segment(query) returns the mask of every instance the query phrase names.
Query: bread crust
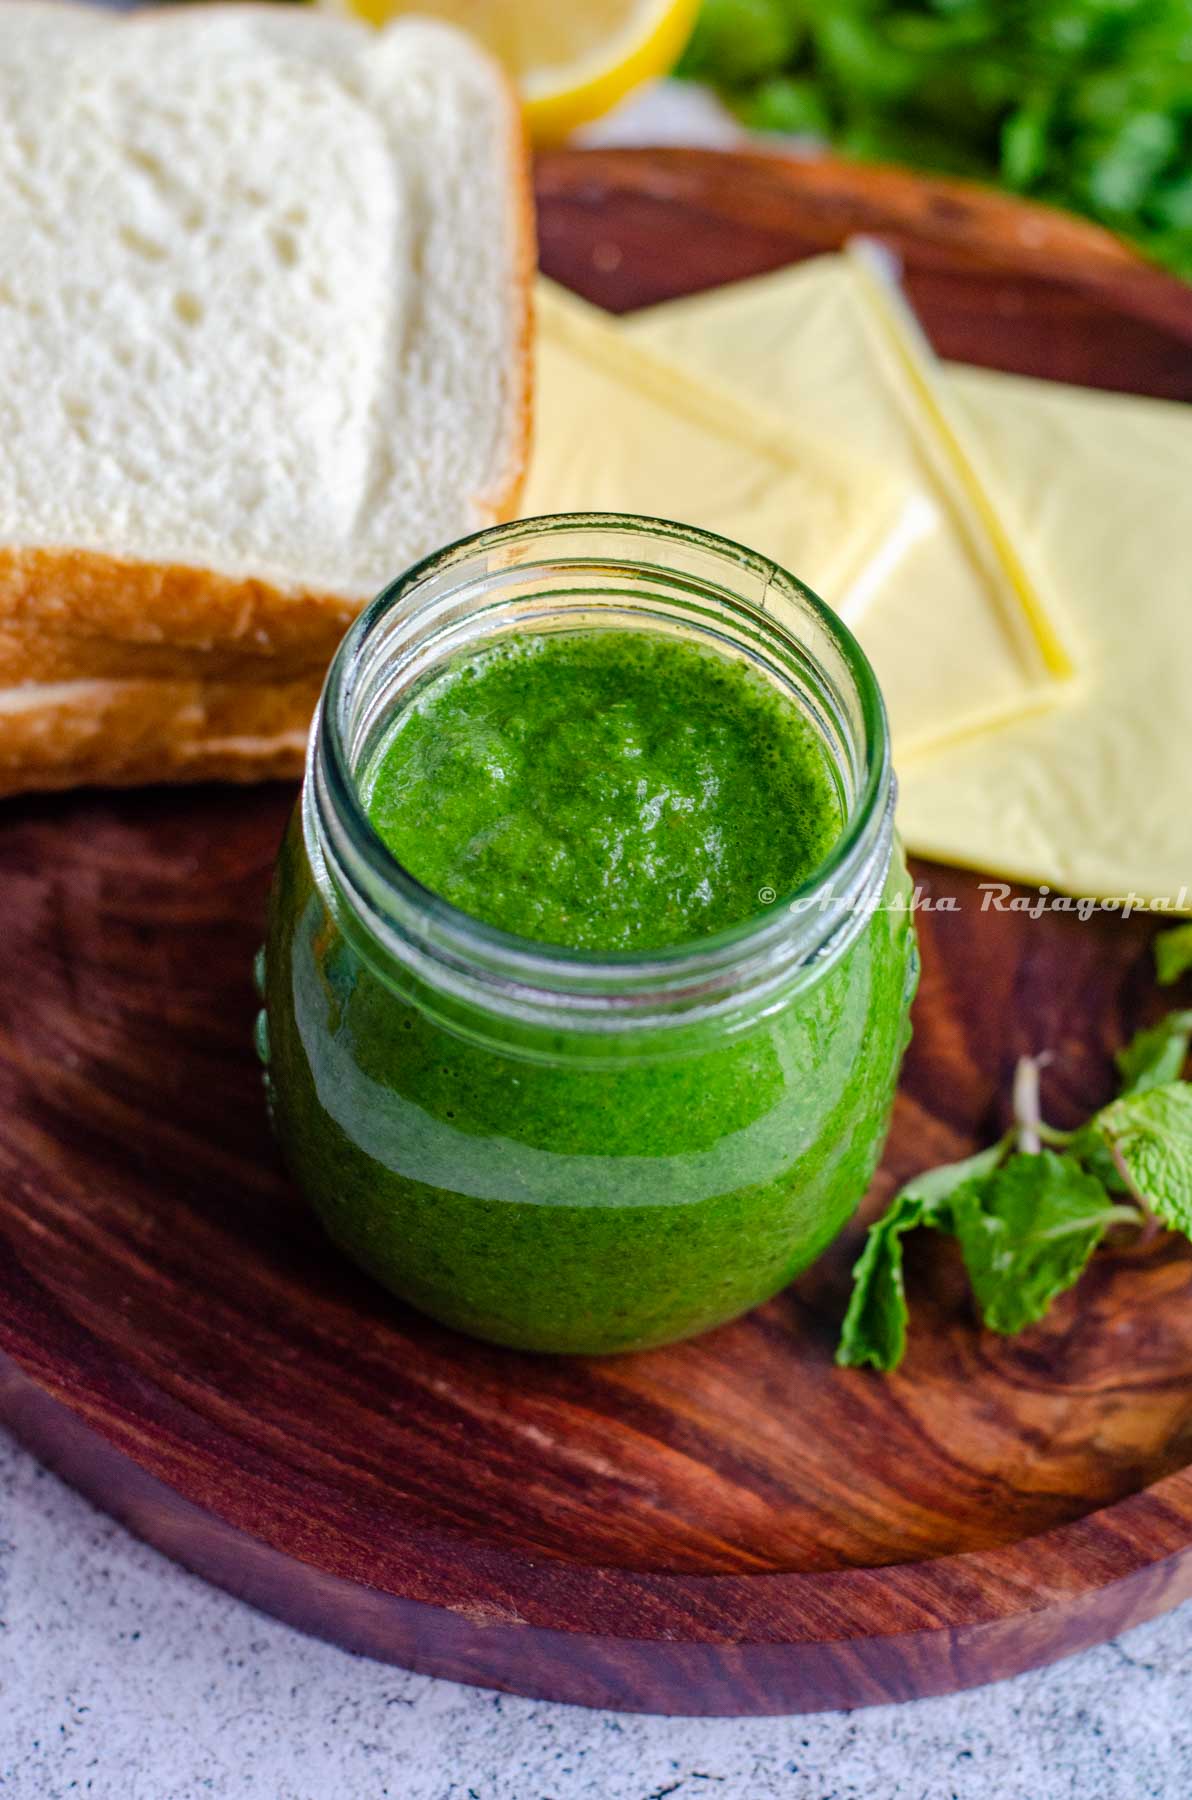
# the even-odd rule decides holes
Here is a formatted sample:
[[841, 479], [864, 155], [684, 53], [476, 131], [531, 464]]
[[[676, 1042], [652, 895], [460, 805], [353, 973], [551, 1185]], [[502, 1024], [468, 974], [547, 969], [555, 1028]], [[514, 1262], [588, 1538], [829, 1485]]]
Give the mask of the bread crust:
[[215, 779], [241, 781], [298, 776], [302, 770], [311, 717], [318, 698], [319, 681], [310, 679], [262, 686], [179, 681], [82, 682], [29, 691], [29, 704], [0, 706], [0, 796], [85, 785], [130, 785]]
[[288, 590], [256, 577], [239, 577], [181, 564], [164, 564], [121, 558], [85, 550], [0, 547], [0, 624], [50, 636], [70, 633], [132, 644], [167, 644], [203, 652], [221, 648], [261, 658], [290, 654], [311, 663], [329, 659], [346, 628], [368, 597], [354, 600], [315, 591]]
[[196, 680], [254, 685], [308, 678], [316, 681], [326, 670], [327, 654], [311, 659], [306, 651], [280, 651], [270, 656], [223, 646], [200, 650], [169, 642], [132, 642], [89, 633], [44, 631], [24, 624], [0, 625], [0, 690], [28, 682], [51, 683], [79, 680]]

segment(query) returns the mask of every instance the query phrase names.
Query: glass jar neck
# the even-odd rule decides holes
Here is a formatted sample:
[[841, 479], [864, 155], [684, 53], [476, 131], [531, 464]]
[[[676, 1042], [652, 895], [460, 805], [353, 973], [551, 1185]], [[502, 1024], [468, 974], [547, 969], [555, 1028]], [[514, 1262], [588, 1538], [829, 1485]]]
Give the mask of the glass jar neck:
[[[315, 878], [344, 932], [381, 977], [455, 1028], [484, 1037], [559, 1033], [610, 1048], [646, 1034], [702, 1034], [712, 1021], [731, 1031], [757, 1019], [845, 952], [881, 899], [890, 860], [894, 790], [885, 713], [871, 668], [845, 626], [800, 582], [760, 556], [692, 528], [612, 515], [574, 515], [498, 526], [435, 555], [391, 585], [353, 626], [334, 660], [313, 729], [303, 804], [303, 828]], [[387, 849], [368, 820], [359, 781], [392, 721], [416, 690], [451, 657], [511, 634], [594, 628], [664, 632], [699, 641], [746, 661], [798, 704], [820, 736], [838, 785], [846, 823], [829, 857], [803, 886], [726, 931], [663, 951], [598, 955], [532, 943], [476, 920], [425, 888]]]

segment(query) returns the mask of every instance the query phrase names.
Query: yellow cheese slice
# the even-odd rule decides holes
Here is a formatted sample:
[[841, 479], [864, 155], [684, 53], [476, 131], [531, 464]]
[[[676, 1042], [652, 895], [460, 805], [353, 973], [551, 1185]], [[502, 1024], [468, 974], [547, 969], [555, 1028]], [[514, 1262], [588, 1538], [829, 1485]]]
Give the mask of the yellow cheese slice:
[[723, 386], [671, 366], [668, 360], [625, 340], [613, 318], [543, 279], [538, 285], [534, 447], [521, 510], [524, 517], [563, 511], [616, 511], [670, 519], [707, 528], [769, 556], [825, 597], [844, 591], [878, 561], [896, 524], [898, 492], [879, 465], [836, 458]]
[[1072, 673], [1071, 623], [1000, 524], [996, 498], [987, 491], [983, 462], [947, 405], [932, 353], [872, 266], [833, 256], [636, 313], [621, 323], [626, 334], [702, 374], [712, 374], [773, 416], [778, 412], [837, 456], [877, 461], [903, 486], [903, 533], [839, 602], [873, 661], [886, 695], [899, 756], [921, 753], [1056, 703]]
[[1081, 895], [1118, 899], [1134, 894], [1151, 904], [1192, 912], [1192, 408], [971, 370], [953, 370], [947, 382], [986, 453], [1004, 498], [1006, 523], [1031, 554], [1047, 565], [1071, 608], [1085, 648], [1081, 682], [1070, 700], [1052, 710], [956, 747], [946, 758], [912, 760], [901, 768], [900, 826], [909, 844], [922, 854]]
[[941, 365], [903, 293], [898, 262], [883, 244], [856, 238], [847, 245], [845, 255], [874, 346], [920, 452], [947, 503], [949, 513], [991, 597], [1002, 609], [1005, 625], [1027, 667], [1039, 666], [1061, 679], [1075, 672], [1067, 640], [1069, 630], [1054, 596], [1047, 596], [1047, 572], [1007, 527], [997, 476], [963, 407], [955, 404]]

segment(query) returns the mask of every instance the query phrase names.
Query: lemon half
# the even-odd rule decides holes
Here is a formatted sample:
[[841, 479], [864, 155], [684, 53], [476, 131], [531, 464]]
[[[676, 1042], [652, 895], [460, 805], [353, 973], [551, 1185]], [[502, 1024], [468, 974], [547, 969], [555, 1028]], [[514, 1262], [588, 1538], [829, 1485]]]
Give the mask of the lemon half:
[[505, 66], [521, 92], [529, 131], [537, 143], [557, 142], [581, 124], [603, 115], [639, 84], [668, 72], [677, 61], [694, 26], [700, 0], [414, 0], [324, 0], [377, 26], [406, 12], [436, 17], [457, 25], [482, 41]]

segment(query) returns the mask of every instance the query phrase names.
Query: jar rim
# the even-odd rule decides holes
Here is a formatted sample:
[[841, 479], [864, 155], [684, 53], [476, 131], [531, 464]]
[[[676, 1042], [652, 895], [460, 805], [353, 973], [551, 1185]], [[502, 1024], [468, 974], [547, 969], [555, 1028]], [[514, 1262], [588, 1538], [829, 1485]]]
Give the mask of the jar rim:
[[[353, 905], [361, 903], [407, 937], [413, 925], [420, 949], [485, 971], [499, 981], [580, 1004], [610, 985], [623, 996], [706, 988], [743, 960], [752, 961], [782, 942], [804, 962], [819, 957], [841, 921], [815, 931], [816, 902], [842, 883], [853, 894], [882, 834], [889, 836], [893, 784], [887, 716], [874, 670], [851, 630], [815, 592], [767, 556], [700, 528], [642, 515], [584, 511], [530, 518], [482, 529], [426, 556], [388, 584], [350, 627], [332, 661], [311, 732], [306, 786], [314, 801], [320, 839], [327, 840]], [[725, 587], [724, 591], [777, 638], [783, 629], [764, 604], [772, 591], [807, 609], [837, 651], [853, 685], [861, 727], [859, 780], [842, 830], [827, 855], [796, 888], [720, 931], [660, 949], [597, 952], [537, 942], [478, 919], [424, 885], [385, 844], [364, 807], [348, 743], [356, 676], [378, 629], [432, 581], [490, 551], [502, 552], [541, 539], [548, 562], [550, 542], [568, 533], [593, 540], [590, 560], [605, 569], [642, 567], [622, 555], [601, 554], [601, 540], [631, 537], [698, 551], [761, 588], [760, 603]], [[671, 573], [663, 561], [650, 557], [648, 565], [665, 577]], [[533, 563], [511, 561], [510, 568], [525, 569]]]

